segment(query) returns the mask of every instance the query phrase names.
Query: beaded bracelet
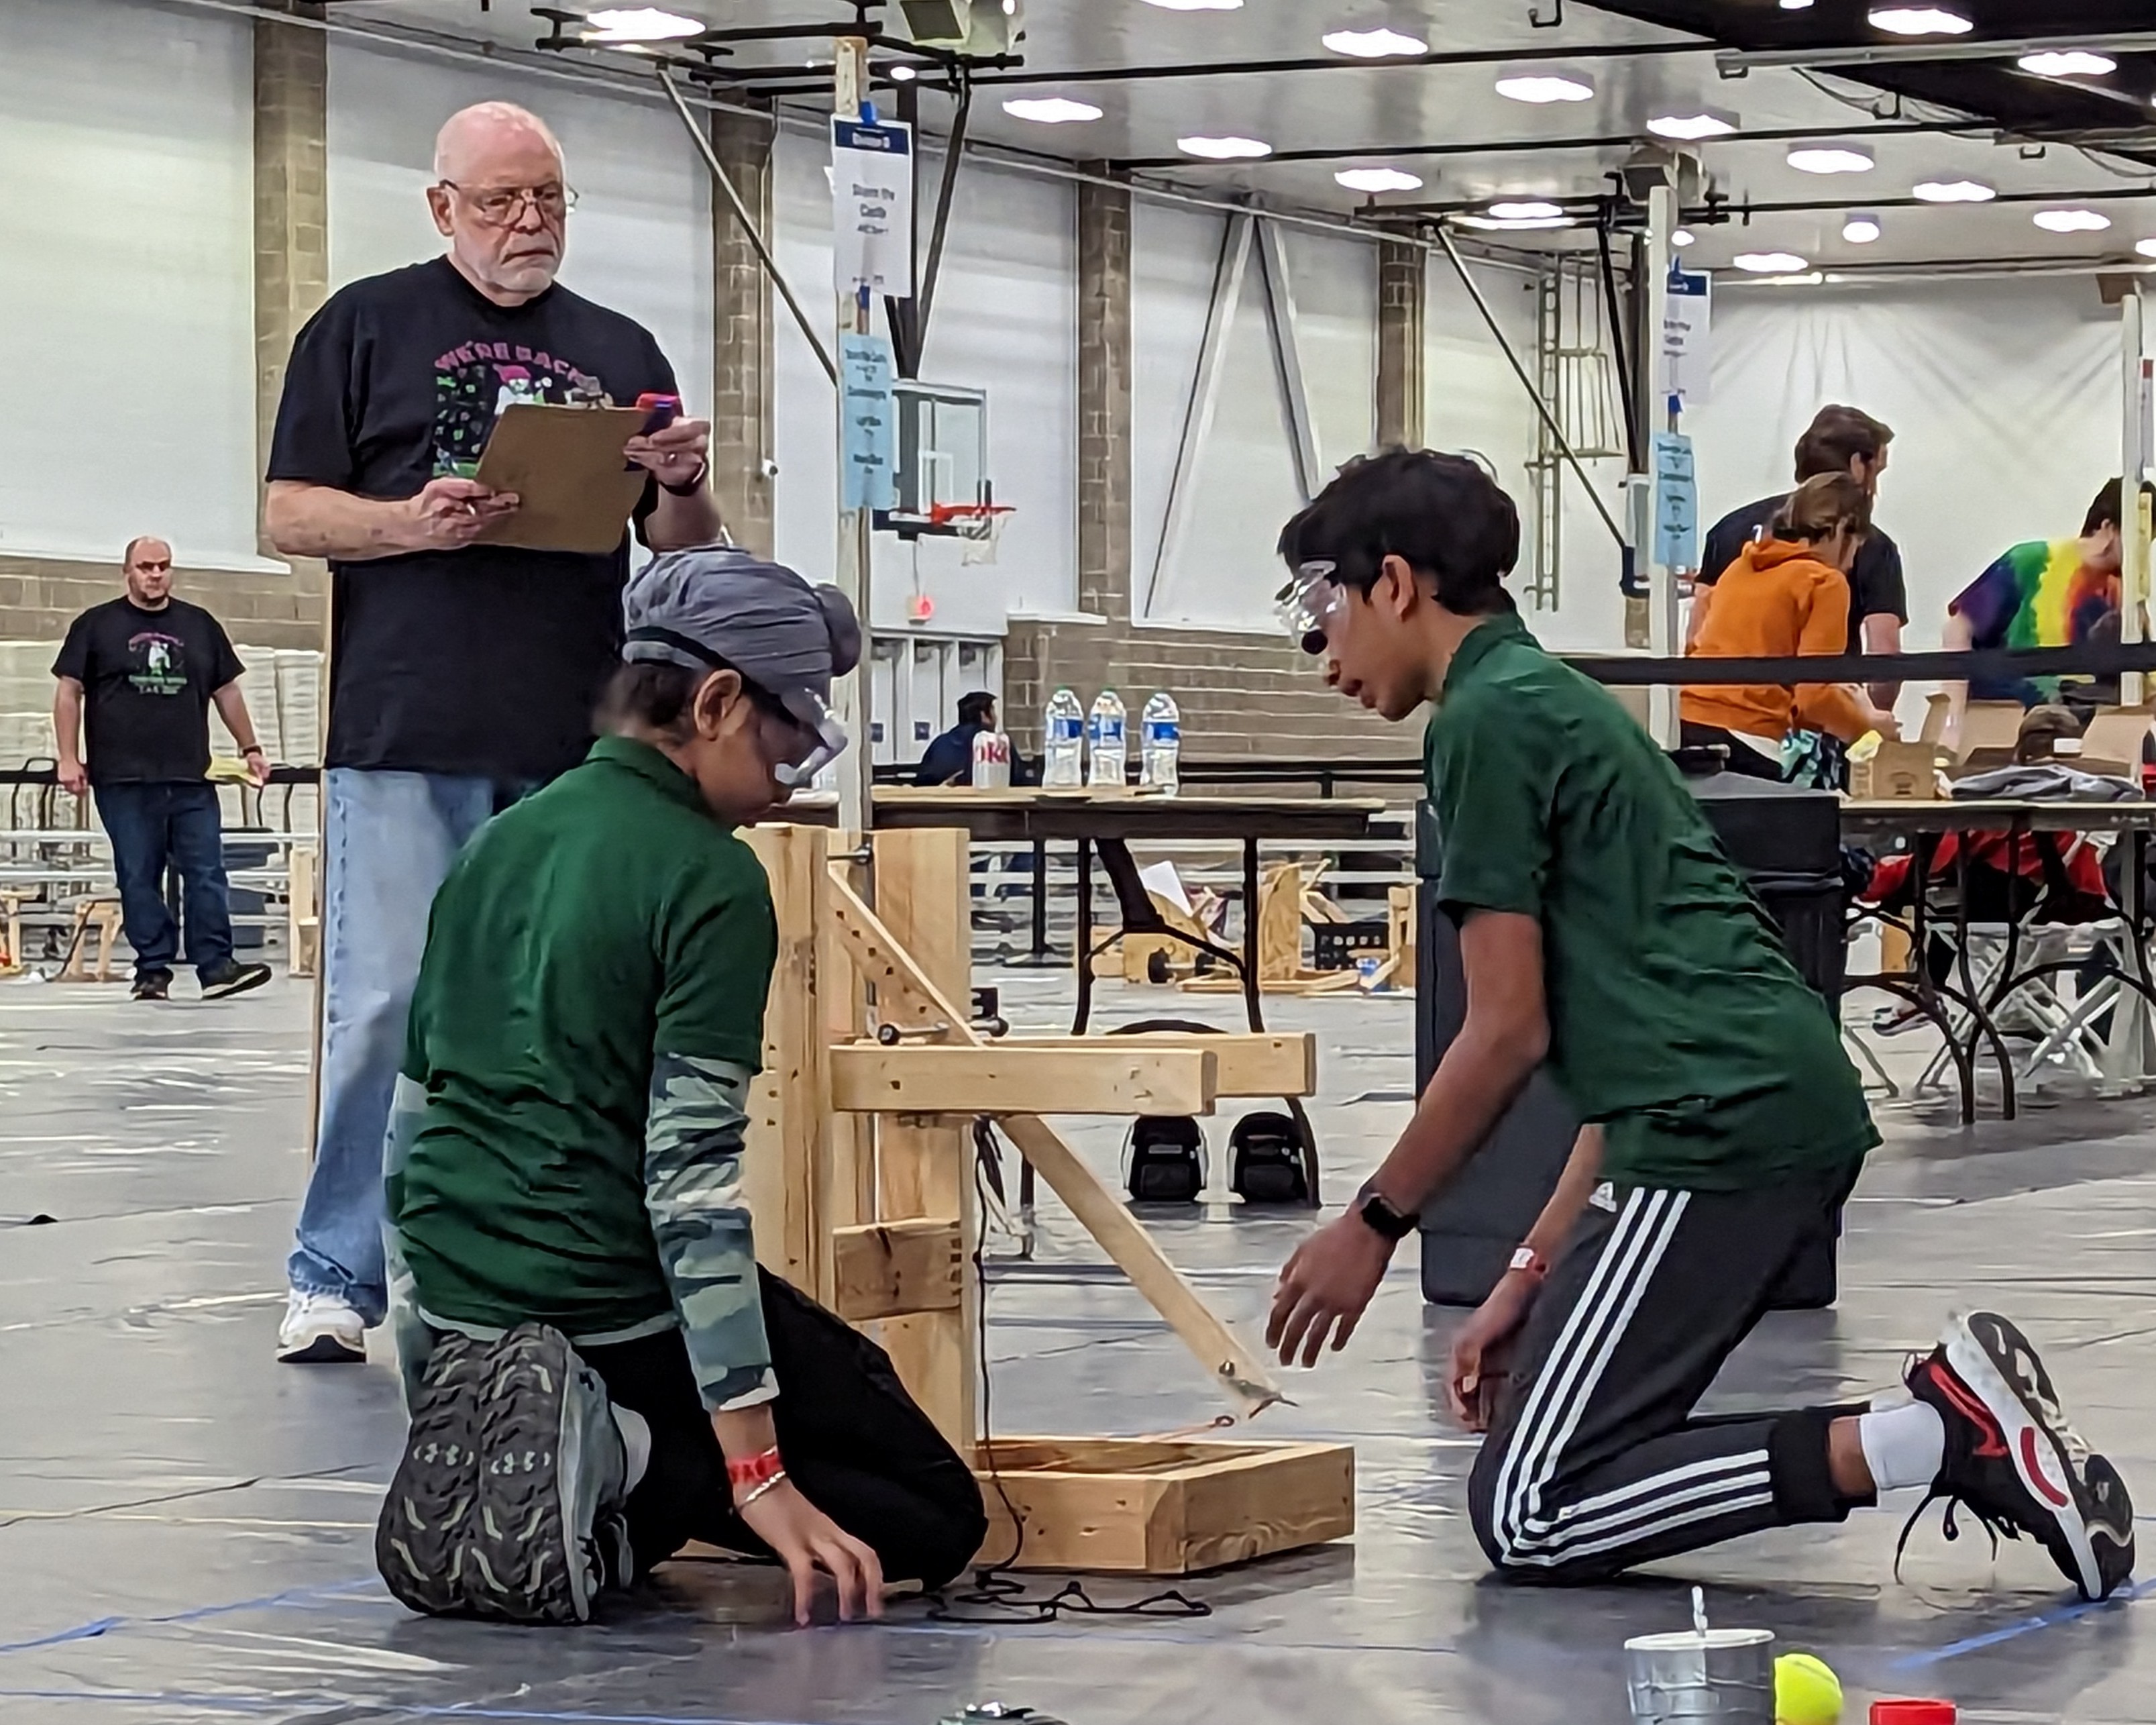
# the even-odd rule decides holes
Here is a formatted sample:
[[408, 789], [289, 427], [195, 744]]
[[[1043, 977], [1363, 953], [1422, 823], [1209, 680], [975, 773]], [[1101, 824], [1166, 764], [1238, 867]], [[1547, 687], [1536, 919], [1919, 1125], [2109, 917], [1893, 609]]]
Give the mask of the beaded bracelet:
[[736, 1506], [737, 1512], [743, 1511], [762, 1497], [773, 1489], [788, 1476], [783, 1468], [755, 1486], [739, 1499]]

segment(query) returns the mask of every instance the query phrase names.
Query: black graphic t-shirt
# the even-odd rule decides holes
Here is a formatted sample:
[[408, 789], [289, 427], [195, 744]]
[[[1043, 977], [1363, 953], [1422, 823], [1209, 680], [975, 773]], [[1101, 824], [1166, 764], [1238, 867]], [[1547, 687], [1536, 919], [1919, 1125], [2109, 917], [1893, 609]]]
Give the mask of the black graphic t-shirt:
[[[593, 706], [617, 659], [629, 544], [598, 556], [479, 546], [332, 564], [331, 685], [326, 761], [331, 766], [468, 774], [515, 783], [545, 780], [580, 761], [590, 738]], [[335, 293], [300, 333], [289, 364], [266, 477], [314, 483], [377, 499], [408, 499], [435, 476], [472, 476], [498, 411], [513, 403], [633, 404], [640, 393], [675, 393], [674, 373], [649, 331], [557, 285], [521, 307], [499, 307], [474, 289], [444, 258], [352, 283]], [[652, 482], [635, 512], [639, 532], [658, 495]]]
[[196, 782], [204, 779], [211, 760], [207, 712], [213, 693], [239, 677], [244, 670], [220, 623], [206, 610], [174, 598], [157, 610], [145, 609], [125, 597], [87, 609], [74, 620], [52, 669], [54, 675], [74, 680], [85, 688], [86, 770], [93, 784]]

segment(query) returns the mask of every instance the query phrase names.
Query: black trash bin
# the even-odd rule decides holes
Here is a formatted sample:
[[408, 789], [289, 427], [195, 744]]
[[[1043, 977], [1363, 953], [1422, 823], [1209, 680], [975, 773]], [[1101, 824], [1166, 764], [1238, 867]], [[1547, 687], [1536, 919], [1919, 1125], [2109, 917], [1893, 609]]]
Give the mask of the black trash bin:
[[[1710, 771], [1686, 776], [1717, 835], [1784, 934], [1799, 971], [1837, 1008], [1845, 980], [1845, 890], [1840, 869], [1839, 799], [1832, 794], [1722, 772]], [[1451, 1188], [1423, 1213], [1423, 1288], [1426, 1301], [1449, 1305], [1478, 1305], [1494, 1285], [1553, 1189], [1578, 1130], [1577, 1115], [1546, 1071], [1538, 1071]], [[1425, 802], [1417, 810], [1418, 935], [1416, 1091], [1419, 1096], [1465, 1019], [1465, 990], [1456, 927], [1438, 903], [1443, 841], [1432, 807]], [[1776, 1309], [1812, 1309], [1832, 1304], [1837, 1290], [1834, 1245], [1830, 1240], [1792, 1267], [1769, 1303]]]

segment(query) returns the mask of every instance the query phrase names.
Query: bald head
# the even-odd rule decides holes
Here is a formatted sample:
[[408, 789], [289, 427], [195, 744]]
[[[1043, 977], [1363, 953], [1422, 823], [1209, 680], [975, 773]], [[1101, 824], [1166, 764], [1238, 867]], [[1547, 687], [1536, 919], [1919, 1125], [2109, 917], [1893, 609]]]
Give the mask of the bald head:
[[527, 110], [506, 102], [488, 101], [453, 114], [437, 136], [435, 151], [436, 182], [427, 193], [438, 230], [450, 240], [450, 261], [485, 296], [505, 307], [523, 304], [550, 288], [562, 262], [568, 198], [560, 145], [545, 122]]
[[123, 553], [123, 571], [129, 595], [136, 604], [148, 609], [162, 609], [169, 599], [173, 552], [168, 542], [153, 536], [139, 536], [129, 542]]
[[[470, 105], [451, 116], [436, 135], [434, 169], [438, 180], [476, 183], [486, 179], [507, 158], [525, 164], [538, 151], [548, 160], [553, 178], [560, 179], [564, 172], [560, 144], [543, 120], [522, 107], [505, 101], [488, 101]], [[540, 183], [536, 178], [521, 183]]]

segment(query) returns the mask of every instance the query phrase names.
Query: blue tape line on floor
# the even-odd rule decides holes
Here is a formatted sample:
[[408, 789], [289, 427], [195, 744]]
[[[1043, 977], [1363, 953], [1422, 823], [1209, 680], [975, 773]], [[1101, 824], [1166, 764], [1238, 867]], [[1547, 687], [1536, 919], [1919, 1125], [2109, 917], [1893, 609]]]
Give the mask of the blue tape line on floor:
[[279, 1593], [240, 1601], [192, 1608], [172, 1613], [135, 1617], [107, 1616], [22, 1641], [0, 1644], [0, 1656], [100, 1637], [116, 1630], [136, 1627], [179, 1625], [252, 1609], [268, 1609], [350, 1593], [362, 1588], [382, 1593], [379, 1579], [371, 1575], [333, 1583], [283, 1590]]
[[1950, 1643], [1942, 1647], [1904, 1656], [1892, 1662], [1889, 1669], [1901, 1671], [1922, 1668], [2080, 1619], [2095, 1611], [2120, 1609], [2156, 1591], [2156, 1579], [2144, 1580], [2102, 1602], [2081, 1602], [2035, 1615], [1994, 1630]]

